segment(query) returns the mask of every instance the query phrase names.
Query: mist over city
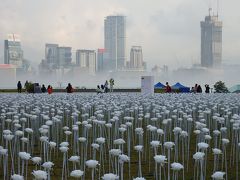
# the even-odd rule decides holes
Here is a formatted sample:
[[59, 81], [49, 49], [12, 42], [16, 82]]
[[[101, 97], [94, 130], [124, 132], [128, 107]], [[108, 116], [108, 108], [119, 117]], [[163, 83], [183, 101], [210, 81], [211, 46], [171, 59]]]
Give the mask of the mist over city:
[[240, 50], [240, 15], [239, 11], [240, 0], [71, 0], [0, 0], [0, 180], [73, 180], [181, 180], [240, 180]]
[[[230, 87], [239, 83], [237, 73], [240, 69], [239, 52], [240, 41], [237, 34], [240, 30], [238, 9], [237, 8], [240, 3], [236, 0], [229, 2], [218, 0], [183, 0], [172, 2], [151, 0], [147, 1], [106, 0], [102, 1], [78, 1], [74, 0], [32, 1], [10, 0], [12, 1], [2, 1], [0, 7], [0, 37], [1, 41], [0, 46], [0, 88], [14, 88], [19, 80], [23, 83], [27, 80], [60, 88], [65, 87], [70, 81], [76, 88], [96, 88], [97, 84], [102, 84], [107, 80], [115, 78], [115, 88], [139, 88], [141, 83], [141, 76], [148, 75], [154, 76], [154, 83], [158, 82], [174, 84], [180, 82], [190, 87], [196, 83], [213, 85], [217, 80], [222, 80]], [[210, 23], [216, 33], [208, 35]], [[207, 41], [212, 38], [212, 42]], [[203, 36], [206, 31], [206, 37]]]

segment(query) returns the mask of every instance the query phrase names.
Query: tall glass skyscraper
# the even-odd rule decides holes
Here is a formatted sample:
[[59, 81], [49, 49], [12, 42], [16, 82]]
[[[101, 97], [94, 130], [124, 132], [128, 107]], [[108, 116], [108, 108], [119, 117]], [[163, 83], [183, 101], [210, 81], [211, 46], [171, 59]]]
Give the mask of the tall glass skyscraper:
[[7, 64], [11, 64], [16, 66], [16, 68], [22, 68], [23, 66], [23, 50], [21, 48], [21, 42], [18, 35], [14, 34], [9, 34], [8, 37], [8, 39], [4, 41], [4, 63]]
[[112, 70], [112, 71], [124, 69], [126, 58], [126, 17], [124, 16], [108, 16], [105, 18], [104, 27], [104, 44], [106, 52], [105, 51], [106, 55], [104, 61], [104, 66], [105, 70]]
[[206, 16], [204, 21], [201, 22], [201, 66], [209, 68], [214, 67], [218, 67], [221, 65], [222, 59], [222, 22], [218, 20], [218, 16], [214, 16], [209, 14], [209, 16]]

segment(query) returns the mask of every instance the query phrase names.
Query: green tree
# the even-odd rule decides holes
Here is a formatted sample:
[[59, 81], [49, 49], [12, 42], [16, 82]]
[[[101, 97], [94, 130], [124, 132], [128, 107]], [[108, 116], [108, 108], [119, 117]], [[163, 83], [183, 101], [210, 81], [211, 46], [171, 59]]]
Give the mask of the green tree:
[[229, 92], [227, 87], [226, 86], [224, 82], [220, 81], [219, 81], [214, 84], [214, 88], [216, 93], [228, 93]]

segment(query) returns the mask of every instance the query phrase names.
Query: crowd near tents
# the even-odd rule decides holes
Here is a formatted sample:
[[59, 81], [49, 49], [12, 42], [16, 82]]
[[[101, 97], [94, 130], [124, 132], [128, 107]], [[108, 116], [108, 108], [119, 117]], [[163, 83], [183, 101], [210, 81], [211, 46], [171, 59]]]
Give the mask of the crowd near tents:
[[[178, 82], [177, 83], [171, 86], [173, 92], [188, 93], [190, 92], [190, 87], [185, 86]], [[158, 83], [154, 85], [154, 87], [157, 91], [158, 89], [160, 93], [162, 91], [163, 93], [166, 87], [165, 85], [160, 82], [158, 82]]]

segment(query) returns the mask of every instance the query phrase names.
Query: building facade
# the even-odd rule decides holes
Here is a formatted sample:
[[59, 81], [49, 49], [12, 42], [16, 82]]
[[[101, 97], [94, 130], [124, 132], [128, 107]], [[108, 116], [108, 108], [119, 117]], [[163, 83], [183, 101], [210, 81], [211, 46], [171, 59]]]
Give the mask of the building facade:
[[104, 72], [104, 61], [105, 53], [105, 49], [98, 49], [97, 54], [97, 72]]
[[16, 66], [16, 68], [22, 68], [23, 66], [23, 59], [24, 61], [23, 55], [23, 51], [21, 47], [21, 42], [18, 35], [14, 34], [9, 34], [8, 37], [8, 39], [4, 41], [4, 63], [7, 64], [11, 64]]
[[45, 47], [45, 59], [48, 65], [49, 64], [51, 66], [57, 66], [58, 58], [58, 44], [46, 44]]
[[132, 46], [130, 53], [130, 60], [129, 65], [130, 69], [144, 69], [144, 64], [143, 60], [142, 47], [140, 46]]
[[205, 21], [200, 22], [201, 26], [201, 66], [204, 67], [210, 68], [214, 67], [218, 67], [221, 65], [222, 59], [222, 22], [218, 20], [218, 16], [214, 16], [209, 14], [210, 15], [205, 17]]
[[72, 57], [72, 48], [70, 47], [58, 47], [58, 62], [57, 60], [58, 67], [62, 68], [66, 68], [70, 66], [71, 65]]
[[124, 16], [108, 16], [105, 18], [104, 25], [104, 44], [106, 52], [106, 57], [104, 61], [104, 68], [109, 71], [112, 71], [124, 69], [126, 58], [126, 17]]
[[91, 75], [94, 75], [96, 72], [96, 52], [93, 50], [77, 50], [76, 53], [76, 65], [82, 68], [88, 69], [88, 73]]
[[55, 70], [61, 68], [67, 68], [71, 65], [72, 61], [72, 48], [70, 47], [61, 47], [57, 44], [51, 44], [47, 43], [45, 46], [45, 58], [42, 62], [42, 68], [47, 67], [49, 68], [46, 68], [50, 70]]

